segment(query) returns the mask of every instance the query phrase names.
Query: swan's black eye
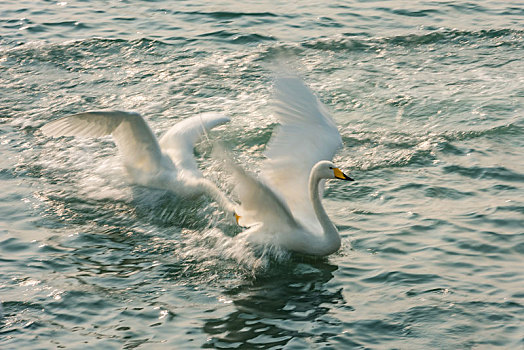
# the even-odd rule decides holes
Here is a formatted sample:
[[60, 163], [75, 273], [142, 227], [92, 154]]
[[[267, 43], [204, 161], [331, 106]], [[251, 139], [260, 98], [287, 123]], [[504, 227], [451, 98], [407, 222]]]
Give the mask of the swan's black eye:
[[330, 166], [329, 169], [333, 169], [334, 168]]

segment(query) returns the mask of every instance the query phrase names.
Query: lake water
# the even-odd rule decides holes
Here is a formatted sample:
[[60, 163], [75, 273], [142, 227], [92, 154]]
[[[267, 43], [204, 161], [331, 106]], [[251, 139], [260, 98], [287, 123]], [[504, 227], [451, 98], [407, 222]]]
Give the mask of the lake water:
[[[520, 1], [299, 1], [274, 4], [269, 1], [3, 1], [0, 5], [0, 277], [0, 349], [133, 349], [235, 348], [240, 349], [523, 349], [524, 343], [524, 4]], [[171, 194], [130, 185], [111, 137], [83, 140], [46, 138], [38, 129], [47, 122], [72, 113], [96, 109], [123, 109], [142, 113], [158, 135], [179, 120], [201, 112], [216, 111], [231, 116], [231, 123], [210, 133], [209, 138], [226, 142], [243, 166], [256, 172], [276, 121], [270, 105], [275, 68], [284, 65], [296, 71], [328, 107], [338, 125], [345, 144], [334, 160], [355, 179], [355, 183], [328, 182], [323, 204], [342, 235], [342, 249], [325, 259], [262, 256], [235, 244], [234, 235], [241, 230], [208, 199], [182, 204]], [[212, 156], [209, 142], [199, 143], [195, 154], [206, 176], [228, 190], [227, 177]]]

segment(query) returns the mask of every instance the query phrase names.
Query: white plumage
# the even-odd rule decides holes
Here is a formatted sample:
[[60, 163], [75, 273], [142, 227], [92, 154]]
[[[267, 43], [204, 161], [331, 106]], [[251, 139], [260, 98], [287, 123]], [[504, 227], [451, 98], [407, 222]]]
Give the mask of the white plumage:
[[352, 180], [335, 167], [331, 160], [338, 148], [342, 146], [341, 137], [334, 122], [323, 105], [307, 86], [299, 78], [287, 77], [277, 79], [275, 85], [275, 111], [280, 124], [268, 145], [261, 173], [261, 178], [257, 179], [232, 162], [229, 162], [236, 182], [236, 190], [242, 204], [236, 209], [239, 216], [239, 224], [250, 228], [241, 234], [246, 236], [247, 240], [259, 244], [271, 244], [301, 253], [312, 255], [329, 255], [340, 248], [340, 237], [338, 231], [325, 212], [320, 201], [320, 192], [323, 186], [323, 179], [335, 179]]
[[159, 142], [146, 122], [140, 114], [136, 113], [120, 111], [91, 111], [67, 116], [44, 125], [41, 129], [44, 134], [55, 137], [65, 136], [88, 137], [99, 137], [111, 134], [123, 158], [124, 164], [133, 182], [137, 184], [171, 191], [177, 195], [185, 197], [193, 197], [207, 194], [216, 200], [225, 210], [232, 211], [234, 206], [211, 181], [204, 179], [196, 164], [193, 154], [193, 150], [195, 143], [205, 131], [229, 121], [228, 117], [215, 113], [208, 113], [191, 117], [176, 124], [161, 138]]

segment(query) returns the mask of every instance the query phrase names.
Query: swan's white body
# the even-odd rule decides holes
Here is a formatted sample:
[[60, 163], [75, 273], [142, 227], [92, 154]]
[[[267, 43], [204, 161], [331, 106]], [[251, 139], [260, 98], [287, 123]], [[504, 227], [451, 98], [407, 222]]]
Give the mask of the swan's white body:
[[44, 134], [55, 137], [66, 136], [89, 137], [99, 137], [112, 134], [114, 140], [123, 156], [124, 164], [133, 182], [140, 185], [161, 189], [168, 190], [181, 197], [194, 197], [206, 194], [212, 197], [227, 211], [232, 211], [234, 206], [212, 182], [204, 178], [198, 168], [193, 155], [193, 149], [195, 144], [205, 131], [229, 121], [228, 117], [214, 113], [208, 113], [192, 117], [177, 123], [158, 141], [149, 126], [140, 114], [121, 111], [92, 111], [68, 116], [46, 124], [41, 129]]
[[338, 231], [325, 212], [320, 199], [323, 186], [323, 179], [338, 179], [351, 180], [333, 165], [331, 160], [337, 150], [342, 144], [341, 137], [333, 121], [324, 107], [314, 94], [298, 78], [281, 78], [276, 81], [276, 96], [275, 111], [280, 123], [277, 131], [270, 140], [261, 174], [261, 179], [257, 179], [231, 162], [234, 176], [237, 183], [236, 190], [242, 205], [236, 209], [240, 225], [250, 227], [242, 235], [249, 241], [260, 245], [270, 244], [304, 254], [322, 256], [328, 255], [338, 250], [341, 243]]

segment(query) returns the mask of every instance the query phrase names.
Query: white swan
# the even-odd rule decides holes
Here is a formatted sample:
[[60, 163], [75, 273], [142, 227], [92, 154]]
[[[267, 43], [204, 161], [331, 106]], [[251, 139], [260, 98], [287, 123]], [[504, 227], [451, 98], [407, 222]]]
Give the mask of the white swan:
[[204, 178], [198, 168], [193, 155], [194, 145], [204, 132], [218, 125], [228, 122], [230, 118], [216, 113], [208, 113], [197, 115], [181, 121], [176, 124], [158, 141], [149, 126], [140, 114], [131, 112], [119, 111], [91, 111], [64, 117], [44, 125], [40, 130], [46, 135], [55, 137], [66, 136], [89, 137], [99, 137], [111, 134], [119, 150], [122, 154], [125, 166], [133, 182], [140, 185], [161, 189], [168, 190], [181, 197], [190, 198], [206, 194], [212, 197], [226, 210], [232, 212], [235, 207], [217, 187], [214, 183]]
[[335, 124], [322, 104], [312, 92], [298, 78], [288, 77], [275, 80], [276, 98], [275, 111], [280, 123], [276, 133], [272, 137], [265, 153], [266, 157], [261, 173], [262, 180], [257, 179], [229, 160], [236, 184], [235, 190], [239, 197], [241, 204], [236, 210], [238, 225], [249, 227], [240, 237], [257, 244], [269, 244], [307, 255], [324, 256], [337, 251], [340, 247], [341, 241], [338, 231], [325, 212], [320, 199], [324, 179], [332, 179], [353, 180], [339, 170], [330, 160], [342, 144], [342, 140]]

